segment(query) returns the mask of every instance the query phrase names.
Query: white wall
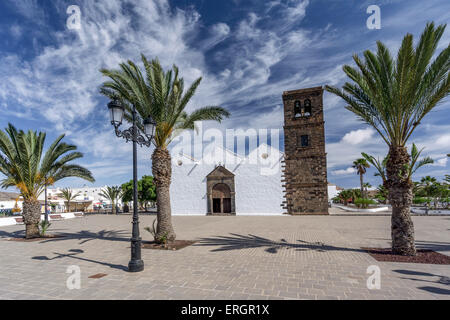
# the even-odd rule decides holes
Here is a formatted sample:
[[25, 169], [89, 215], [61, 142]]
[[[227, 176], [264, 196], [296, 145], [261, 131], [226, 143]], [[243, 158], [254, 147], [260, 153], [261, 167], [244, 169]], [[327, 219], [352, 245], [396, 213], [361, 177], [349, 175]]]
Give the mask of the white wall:
[[[280, 215], [284, 212], [281, 206], [283, 199], [283, 192], [281, 180], [281, 166], [280, 162], [282, 155], [277, 149], [270, 150], [270, 155], [267, 159], [257, 160], [258, 164], [249, 164], [247, 160], [221, 148], [217, 148], [205, 157], [203, 162], [194, 160], [184, 155], [174, 156], [171, 191], [172, 214], [177, 215], [207, 215], [207, 183], [206, 177], [219, 164], [223, 165], [235, 175], [236, 203], [236, 215]], [[258, 157], [267, 152], [267, 146], [263, 145], [248, 157]], [[261, 169], [272, 169], [269, 175]]]
[[337, 196], [339, 193], [338, 189], [337, 191], [337, 186], [335, 185], [329, 185], [328, 188], [328, 199], [330, 200]]
[[[13, 209], [15, 207], [16, 201], [0, 201], [0, 209]], [[19, 208], [22, 208], [22, 201], [18, 201], [18, 203], [17, 203]]]

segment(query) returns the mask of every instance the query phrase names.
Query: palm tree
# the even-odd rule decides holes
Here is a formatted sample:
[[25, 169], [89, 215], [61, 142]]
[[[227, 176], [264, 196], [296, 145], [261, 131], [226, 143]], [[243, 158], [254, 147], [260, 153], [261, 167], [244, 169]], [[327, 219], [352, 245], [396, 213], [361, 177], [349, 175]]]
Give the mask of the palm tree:
[[389, 191], [389, 196], [392, 207], [392, 224], [391, 228], [392, 242], [392, 249], [394, 253], [404, 255], [416, 255], [416, 250], [414, 240], [414, 228], [410, 214], [410, 208], [412, 201], [412, 182], [407, 168], [410, 161], [406, 146], [408, 140], [424, 118], [431, 110], [449, 94], [450, 84], [449, 68], [450, 64], [450, 46], [448, 46], [432, 61], [435, 51], [447, 25], [442, 25], [435, 27], [434, 23], [428, 23], [417, 45], [413, 48], [413, 37], [410, 33], [404, 37], [395, 62], [386, 46], [381, 42], [377, 42], [377, 53], [368, 50], [364, 52], [364, 62], [356, 55], [352, 56], [358, 68], [346, 65], [342, 68], [346, 74], [353, 82], [347, 82], [343, 87], [343, 91], [335, 87], [327, 86], [328, 91], [342, 98], [348, 104], [346, 108], [357, 115], [359, 119], [373, 127], [389, 148], [389, 158], [386, 164], [386, 187]]
[[13, 187], [18, 188], [23, 199], [23, 218], [26, 229], [26, 238], [32, 238], [39, 237], [39, 227], [41, 206], [38, 198], [43, 191], [46, 185], [51, 185], [60, 180], [69, 177], [78, 177], [91, 182], [95, 181], [90, 171], [76, 164], [69, 163], [84, 156], [79, 152], [75, 152], [77, 146], [67, 144], [61, 141], [66, 135], [59, 136], [50, 146], [43, 155], [46, 133], [31, 131], [25, 132], [22, 130], [18, 131], [11, 123], [4, 131], [0, 130], [0, 173], [6, 176], [1, 182], [0, 186], [4, 188]]
[[[414, 173], [423, 166], [434, 163], [433, 159], [429, 157], [426, 157], [420, 160], [419, 159], [422, 152], [425, 148], [418, 150], [417, 146], [413, 143], [410, 156], [410, 162], [408, 166], [407, 165], [409, 179]], [[386, 164], [388, 160], [388, 156], [385, 157], [382, 162], [378, 157], [377, 159], [373, 156], [369, 155], [365, 153], [361, 153], [365, 160], [375, 167], [377, 171], [374, 175], [382, 177], [383, 185], [387, 181], [386, 174]]]
[[383, 203], [387, 203], [388, 193], [386, 189], [383, 184], [377, 187], [377, 193], [376, 197], [380, 200], [382, 200]]
[[366, 183], [363, 184], [363, 186], [365, 193], [365, 197], [368, 198], [368, 189], [372, 188], [372, 185], [371, 184], [366, 182]]
[[360, 178], [360, 183], [361, 197], [363, 198], [365, 197], [364, 193], [364, 189], [363, 176], [366, 172], [366, 169], [371, 167], [370, 166], [369, 163], [363, 158], [359, 158], [353, 162], [353, 168], [356, 169], [357, 174], [359, 174]]
[[67, 202], [67, 212], [71, 211], [70, 210], [70, 202], [74, 200], [75, 198], [81, 194], [81, 192], [73, 193], [73, 191], [69, 188], [65, 188], [60, 192], [62, 192], [62, 196]]
[[426, 197], [433, 197], [436, 190], [436, 185], [438, 182], [436, 178], [429, 176], [427, 176], [422, 178], [419, 184], [419, 188], [423, 191]]
[[125, 118], [130, 120], [132, 107], [133, 104], [139, 114], [138, 120], [140, 129], [142, 130], [142, 120], [150, 116], [157, 122], [154, 142], [155, 150], [152, 156], [152, 171], [156, 187], [157, 199], [157, 227], [156, 240], [166, 239], [170, 241], [175, 240], [176, 236], [171, 222], [170, 187], [172, 170], [171, 165], [171, 158], [168, 147], [174, 137], [183, 130], [195, 128], [195, 121], [213, 120], [220, 122], [231, 114], [224, 108], [213, 106], [198, 109], [189, 114], [184, 111], [189, 101], [193, 96], [202, 79], [197, 79], [184, 94], [184, 81], [179, 76], [178, 68], [174, 65], [172, 70], [165, 72], [157, 59], [149, 61], [142, 54], [142, 60], [146, 73], [145, 78], [137, 66], [131, 61], [120, 64], [120, 70], [101, 70], [102, 74], [112, 79], [103, 84], [100, 92], [111, 99], [118, 99], [126, 106]]
[[430, 157], [426, 157], [419, 160], [419, 158], [422, 152], [425, 148], [420, 149], [419, 151], [418, 149], [414, 143], [413, 143], [411, 151], [411, 161], [409, 167], [409, 172], [408, 176], [411, 180], [413, 174], [419, 169], [424, 166], [429, 164], [433, 164], [434, 160]]
[[385, 157], [381, 162], [380, 159], [368, 154], [363, 152], [361, 154], [368, 163], [374, 167], [377, 171], [374, 175], [376, 176], [380, 176], [382, 178], [383, 184], [386, 182], [386, 172], [385, 174], [386, 165], [388, 158], [389, 157]]
[[121, 187], [119, 186], [115, 186], [111, 187], [107, 186], [104, 190], [103, 188], [99, 194], [99, 195], [110, 201], [112, 206], [112, 214], [117, 214], [116, 206], [118, 201], [122, 196], [123, 191]]

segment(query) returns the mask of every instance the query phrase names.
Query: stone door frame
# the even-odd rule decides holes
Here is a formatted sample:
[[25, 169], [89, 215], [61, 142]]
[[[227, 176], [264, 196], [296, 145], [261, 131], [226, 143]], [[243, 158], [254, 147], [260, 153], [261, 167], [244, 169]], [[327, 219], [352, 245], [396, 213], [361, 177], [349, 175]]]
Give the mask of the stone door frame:
[[[235, 197], [236, 193], [235, 188], [235, 178], [234, 174], [222, 166], [217, 166], [211, 173], [207, 175], [207, 215], [216, 216], [236, 216], [236, 204]], [[231, 213], [213, 213], [213, 188], [219, 184], [223, 184], [227, 186], [230, 190], [231, 204]], [[222, 210], [223, 212], [223, 204], [221, 204]]]

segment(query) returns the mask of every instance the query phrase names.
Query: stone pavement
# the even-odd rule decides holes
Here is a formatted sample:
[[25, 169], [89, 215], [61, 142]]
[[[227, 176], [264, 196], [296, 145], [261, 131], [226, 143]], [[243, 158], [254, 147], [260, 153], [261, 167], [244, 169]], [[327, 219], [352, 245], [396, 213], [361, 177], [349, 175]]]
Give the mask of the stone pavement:
[[[370, 299], [450, 299], [450, 269], [448, 265], [436, 265], [378, 262], [359, 248], [364, 247], [389, 247], [390, 217], [371, 216], [229, 217], [173, 217], [178, 239], [198, 241], [196, 245], [177, 251], [142, 250], [145, 271], [134, 275], [126, 271], [130, 255], [131, 216], [111, 216], [95, 215], [78, 219], [53, 222], [50, 233], [67, 233], [70, 237], [34, 242], [7, 241], [10, 237], [23, 235], [24, 226], [1, 227], [0, 235], [0, 299]], [[416, 229], [418, 247], [428, 248], [450, 255], [450, 217], [413, 217]], [[367, 268], [373, 264], [381, 268], [381, 290], [367, 290]], [[68, 290], [66, 283], [71, 274], [66, 273], [68, 266], [79, 265], [81, 272], [81, 289]], [[141, 216], [141, 232], [144, 240], [151, 240], [151, 235], [142, 228], [151, 225], [154, 216]], [[97, 280], [88, 277], [104, 272], [105, 276]]]

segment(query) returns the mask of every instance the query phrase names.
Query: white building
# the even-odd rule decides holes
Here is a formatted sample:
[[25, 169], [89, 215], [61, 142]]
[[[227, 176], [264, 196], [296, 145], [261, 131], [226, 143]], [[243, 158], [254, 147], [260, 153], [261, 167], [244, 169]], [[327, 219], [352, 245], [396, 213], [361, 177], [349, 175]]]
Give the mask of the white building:
[[[90, 187], [74, 188], [70, 188], [73, 194], [78, 194], [75, 198], [70, 204], [71, 210], [80, 211], [78, 210], [86, 211], [90, 211], [95, 210], [96, 206], [107, 205], [111, 205], [110, 201], [103, 197], [98, 194], [107, 186], [103, 187]], [[47, 192], [48, 202], [50, 205], [53, 204], [56, 212], [62, 212], [67, 211], [67, 202], [62, 196], [62, 188], [48, 188]], [[43, 192], [38, 198], [42, 203], [45, 198], [45, 194]], [[121, 200], [119, 200], [119, 205], [121, 205]]]
[[215, 146], [204, 152], [203, 159], [194, 159], [186, 154], [173, 155], [173, 166], [172, 181], [170, 193], [173, 215], [205, 215], [209, 214], [228, 215], [281, 215], [286, 212], [282, 207], [284, 196], [282, 182], [282, 162], [284, 155], [281, 151], [263, 143], [246, 157], [240, 156], [228, 150]]

